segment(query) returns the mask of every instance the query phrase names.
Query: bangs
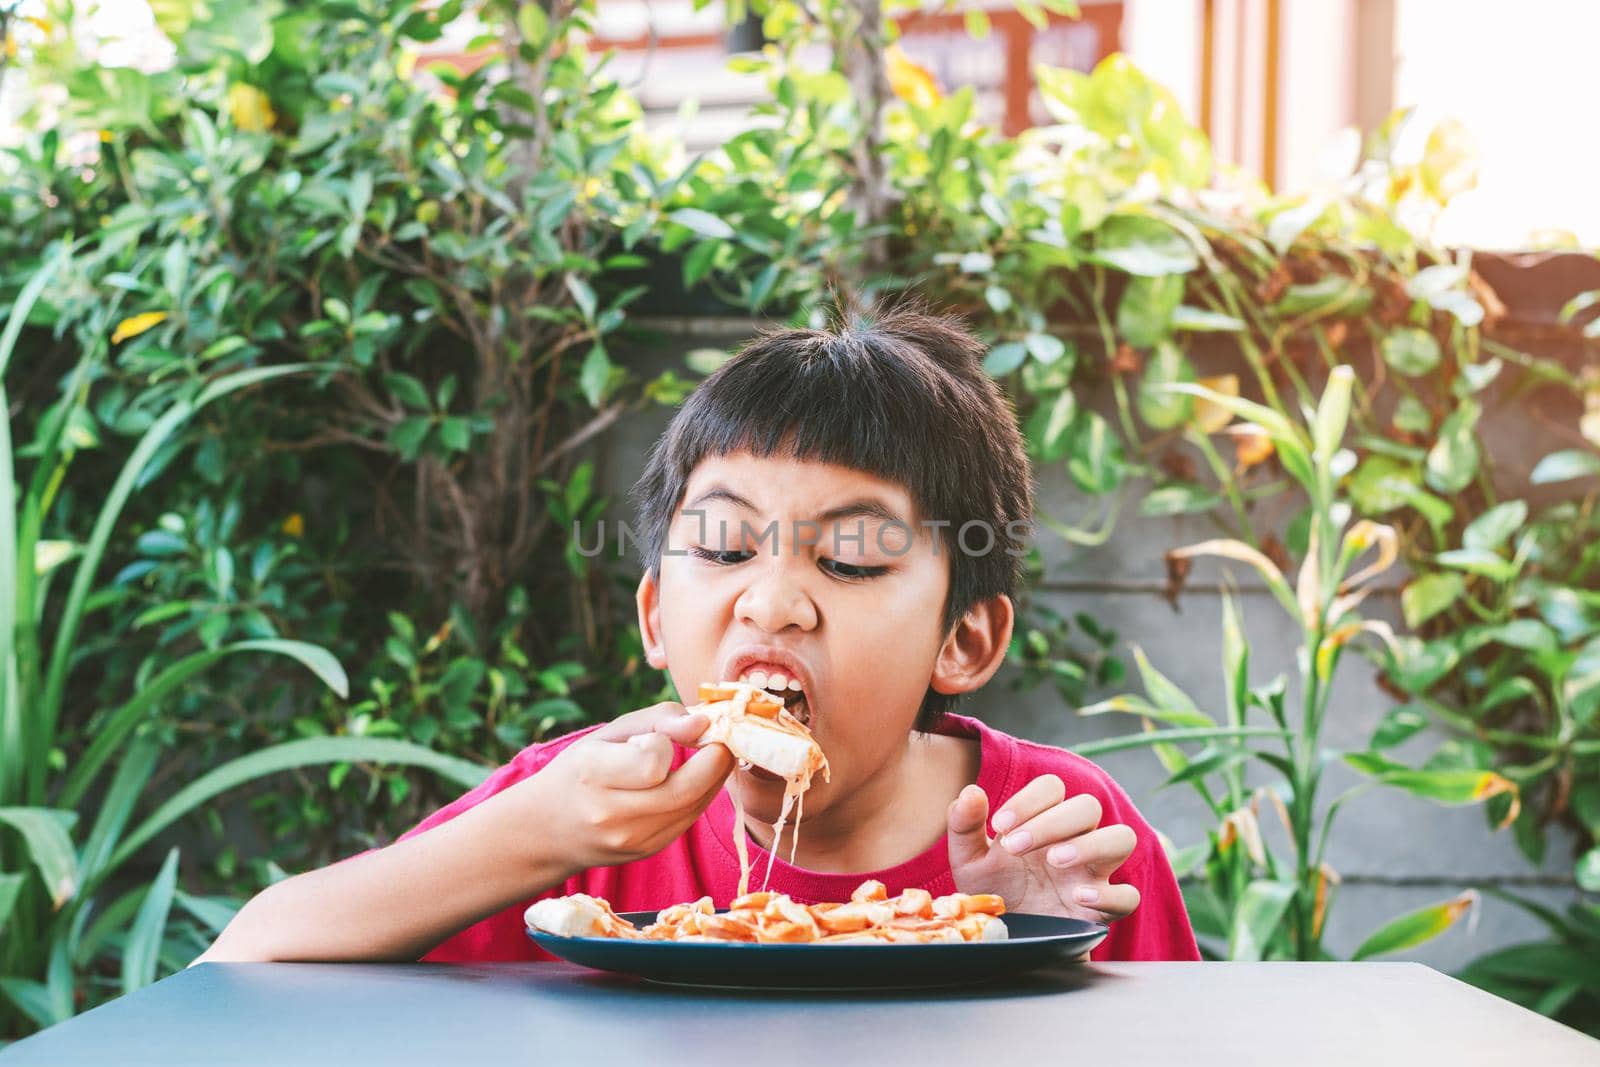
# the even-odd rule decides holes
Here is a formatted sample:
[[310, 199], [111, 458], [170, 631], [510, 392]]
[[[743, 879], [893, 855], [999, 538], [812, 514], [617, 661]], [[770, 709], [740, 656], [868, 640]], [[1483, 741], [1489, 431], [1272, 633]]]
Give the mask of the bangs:
[[929, 463], [931, 444], [958, 431], [947, 414], [960, 407], [934, 364], [910, 345], [887, 360], [856, 336], [790, 332], [781, 338], [762, 338], [720, 370], [713, 389], [709, 381], [691, 396], [679, 418], [680, 436], [670, 449], [679, 496], [693, 469], [705, 458], [740, 453], [824, 463], [857, 470], [906, 488], [918, 513], [912, 520], [953, 518], [950, 487], [940, 484], [941, 464]]

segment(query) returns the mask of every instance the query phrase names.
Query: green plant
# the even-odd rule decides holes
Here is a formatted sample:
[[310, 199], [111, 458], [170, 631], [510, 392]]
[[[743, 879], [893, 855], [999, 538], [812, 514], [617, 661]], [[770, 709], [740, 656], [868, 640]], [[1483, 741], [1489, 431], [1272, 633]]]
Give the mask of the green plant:
[[[0, 902], [0, 991], [6, 995], [0, 1034], [16, 1037], [27, 1024], [49, 1026], [104, 995], [106, 963], [121, 957], [116, 989], [131, 990], [154, 980], [175, 899], [202, 923], [218, 918], [217, 906], [178, 896], [176, 848], [153, 880], [128, 886], [130, 860], [174, 821], [240, 784], [289, 768], [357, 758], [413, 762], [471, 784], [483, 775], [478, 767], [404, 743], [334, 739], [278, 745], [216, 767], [163, 799], [150, 786], [162, 760], [161, 744], [149, 728], [164, 700], [223, 658], [252, 653], [290, 657], [342, 694], [347, 685], [339, 663], [322, 648], [281, 638], [245, 640], [187, 655], [164, 667], [119, 705], [94, 710], [81, 725], [62, 713], [69, 675], [83, 663], [80, 636], [86, 616], [109, 601], [95, 586], [109, 540], [150, 461], [198, 411], [238, 391], [315, 368], [293, 364], [233, 372], [174, 397], [140, 438], [96, 515], [92, 533], [84, 544], [40, 540], [79, 446], [70, 431], [87, 401], [87, 379], [104, 350], [90, 349], [80, 359], [67, 400], [47, 414], [18, 497], [9, 421], [0, 422], [0, 590], [0, 693]], [[0, 383], [35, 302], [71, 253], [59, 245], [13, 303], [0, 339]], [[52, 599], [52, 578], [69, 570], [73, 579], [63, 599]], [[68, 760], [61, 745], [84, 727], [87, 743]], [[0, 384], [0, 407], [10, 408]]]
[[[1214, 556], [1251, 565], [1302, 637], [1294, 676], [1253, 685], [1239, 611], [1231, 593], [1223, 598], [1223, 716], [1210, 715], [1135, 650], [1146, 696], [1121, 696], [1084, 709], [1081, 714], [1120, 712], [1140, 716], [1149, 731], [1155, 722], [1192, 731], [1205, 747], [1187, 753], [1170, 731], [1154, 731], [1135, 740], [1151, 745], [1170, 774], [1167, 785], [1189, 784], [1218, 821], [1207, 840], [1179, 851], [1175, 864], [1181, 873], [1197, 873], [1188, 893], [1191, 917], [1210, 955], [1237, 960], [1326, 958], [1323, 935], [1339, 879], [1325, 855], [1338, 814], [1351, 797], [1374, 787], [1390, 787], [1446, 804], [1476, 803], [1504, 793], [1516, 801], [1515, 785], [1491, 771], [1412, 768], [1372, 751], [1339, 753], [1326, 747], [1324, 735], [1335, 677], [1346, 644], [1368, 633], [1393, 642], [1387, 623], [1362, 618], [1356, 609], [1398, 556], [1395, 530], [1366, 519], [1351, 521], [1349, 506], [1337, 490], [1337, 470], [1350, 462], [1343, 448], [1355, 375], [1350, 367], [1335, 366], [1308, 428], [1265, 406], [1195, 385], [1173, 385], [1171, 391], [1206, 400], [1260, 428], [1310, 500], [1309, 547], [1294, 584], [1264, 553], [1237, 539], [1218, 539], [1174, 550], [1168, 558], [1181, 566], [1198, 557]], [[1352, 958], [1363, 959], [1411, 948], [1450, 927], [1471, 904], [1471, 893], [1386, 922], [1361, 943]], [[1368, 780], [1343, 790], [1325, 807], [1318, 803], [1326, 772], [1340, 760]], [[1263, 799], [1279, 815], [1290, 840], [1287, 856], [1276, 855], [1261, 827]], [[1245, 766], [1255, 761], [1272, 771], [1274, 783], [1251, 792], [1245, 786]]]
[[1564, 914], [1514, 894], [1494, 889], [1493, 894], [1526, 911], [1545, 924], [1551, 935], [1548, 940], [1510, 946], [1482, 955], [1457, 975], [1460, 979], [1600, 1038], [1600, 975], [1594, 963], [1600, 956], [1600, 905], [1583, 901], [1572, 902]]

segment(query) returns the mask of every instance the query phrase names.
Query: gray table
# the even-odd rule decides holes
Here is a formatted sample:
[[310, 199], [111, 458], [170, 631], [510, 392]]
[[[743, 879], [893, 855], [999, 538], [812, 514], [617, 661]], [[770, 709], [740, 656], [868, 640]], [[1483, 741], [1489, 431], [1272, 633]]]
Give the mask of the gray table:
[[868, 994], [727, 993], [653, 986], [561, 964], [453, 965], [208, 964], [188, 970], [0, 1052], [0, 1067], [30, 1064], [294, 1065], [433, 1064], [800, 1064], [817, 1067], [959, 1064], [1122, 1065], [1385, 1064], [1600, 1065], [1600, 1043], [1417, 964], [1144, 964], [1067, 966], [1006, 984], [960, 991]]

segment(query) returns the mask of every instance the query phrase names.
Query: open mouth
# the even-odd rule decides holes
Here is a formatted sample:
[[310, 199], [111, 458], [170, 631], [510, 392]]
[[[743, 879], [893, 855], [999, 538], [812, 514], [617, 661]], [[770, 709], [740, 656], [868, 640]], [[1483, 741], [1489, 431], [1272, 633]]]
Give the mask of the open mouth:
[[743, 672], [737, 680], [741, 683], [752, 685], [763, 690], [784, 703], [785, 709], [803, 724], [809, 725], [811, 711], [808, 698], [799, 680], [782, 673], [757, 669]]

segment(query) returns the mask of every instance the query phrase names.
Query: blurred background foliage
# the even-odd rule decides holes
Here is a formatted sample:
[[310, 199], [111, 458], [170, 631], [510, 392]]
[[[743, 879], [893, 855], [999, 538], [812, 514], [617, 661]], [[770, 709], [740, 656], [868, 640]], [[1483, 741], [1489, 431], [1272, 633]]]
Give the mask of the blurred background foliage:
[[[1576, 832], [1575, 882], [1600, 892], [1600, 518], [1600, 376], [1494, 339], [1499, 304], [1471, 261], [1393, 220], [1426, 218], [1473, 178], [1451, 127], [1432, 130], [1420, 161], [1394, 155], [1405, 112], [1352, 154], [1344, 179], [1307, 195], [1280, 196], [1220, 167], [1165, 91], [1116, 55], [1089, 74], [1041, 69], [1040, 84], [1055, 124], [1008, 137], [974, 122], [971, 91], [945, 92], [894, 45], [897, 2], [756, 0], [767, 46], [730, 62], [768, 80], [760, 124], [698, 159], [645, 132], [638, 105], [586, 45], [591, 3], [159, 0], [151, 6], [178, 62], [151, 72], [103, 64], [79, 46], [73, 3], [51, 0], [38, 18], [0, 1], [0, 62], [35, 94], [25, 138], [0, 164], [0, 303], [14, 347], [0, 345], [17, 483], [39, 482], [37, 547], [14, 565], [44, 576], [81, 558], [109, 487], [162, 415], [230, 374], [305, 363], [304, 371], [244, 386], [193, 414], [141, 462], [97, 571], [43, 760], [70, 776], [116, 709], [177, 660], [247, 642], [297, 640], [343, 664], [348, 700], [323, 685], [332, 677], [246, 656], [221, 657], [141, 713], [137, 730], [164, 758], [129, 808], [269, 746], [343, 738], [410, 743], [487, 768], [533, 741], [671, 696], [669, 682], [643, 665], [632, 607], [633, 563], [575, 552], [570, 532], [606, 510], [587, 447], [632, 413], [678, 403], [720, 356], [702, 351], [683, 369], [643, 377], [616, 353], [648, 336], [629, 313], [661, 291], [691, 292], [714, 307], [800, 323], [824, 319], [834, 292], [872, 300], [910, 290], [967, 315], [992, 346], [985, 366], [1015, 397], [1036, 465], [1061, 469], [1094, 510], [1088, 521], [1040, 513], [1042, 535], [1104, 544], [1123, 515], [1198, 515], [1288, 576], [1318, 552], [1311, 533], [1367, 519], [1395, 532], [1405, 628], [1368, 648], [1396, 702], [1357, 765], [1377, 776], [1399, 773], [1392, 749], [1433, 723], [1453, 735], [1414, 772], [1496, 784], [1475, 799], [1537, 860], [1555, 823]], [[76, 935], [64, 935], [35, 834], [0, 831], [0, 922], [33, 911], [34, 947], [0, 981], [8, 1034], [43, 1024], [187, 962], [240, 899], [278, 876], [383, 842], [459, 791], [470, 772], [294, 749], [307, 758], [175, 819], [176, 839], [205, 865], [131, 850], [113, 902], [82, 892]], [[1237, 805], [1226, 810], [1191, 886], [1224, 860], [1242, 892], [1220, 897], [1219, 937], [1257, 953], [1314, 956], [1324, 901], [1308, 845], [1284, 898], [1241, 890], [1268, 871], [1239, 853]], [[1124, 682], [1123, 638], [1089, 615], [1067, 618], [1028, 596], [1011, 654], [1019, 685], [1051, 684], [1072, 707]], [[1545, 915], [1553, 940], [1475, 963], [1473, 980], [1580, 1025], [1596, 1026], [1600, 981], [1570, 961], [1597, 937], [1592, 903]], [[1567, 440], [1521, 482], [1496, 469], [1478, 434], [1489, 414], [1536, 391], [1569, 417]], [[1241, 718], [1231, 735], [1194, 736], [1173, 775], [1226, 786], [1260, 732]], [[109, 773], [65, 806], [59, 790], [0, 802], [54, 810], [82, 874], [88, 830], [116, 789]], [[1284, 443], [1310, 440], [1333, 367], [1354, 366], [1346, 435], [1310, 469]], [[473, 71], [415, 59], [463, 14], [481, 21]], [[1148, 687], [1140, 718], [1170, 727], [1194, 706], [1141, 673]], [[1349, 621], [1336, 611], [1307, 628], [1306, 656]], [[1440, 915], [1425, 916], [1373, 952], [1412, 945]], [[39, 617], [59, 616], [66, 582], [41, 587]], [[1171, 596], [1180, 596], [1190, 556], [1170, 555]], [[1310, 813], [1320, 755], [1298, 770]], [[1074, 8], [1018, 2], [1028, 18]], [[11, 715], [35, 713], [12, 689]]]

